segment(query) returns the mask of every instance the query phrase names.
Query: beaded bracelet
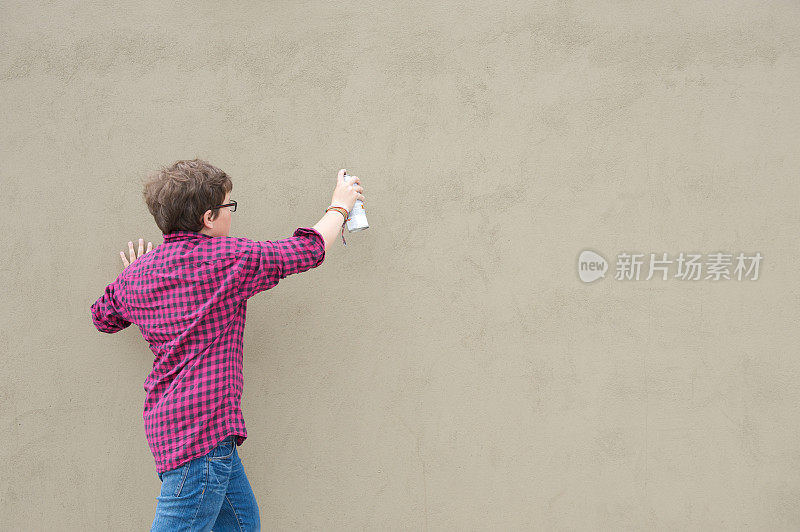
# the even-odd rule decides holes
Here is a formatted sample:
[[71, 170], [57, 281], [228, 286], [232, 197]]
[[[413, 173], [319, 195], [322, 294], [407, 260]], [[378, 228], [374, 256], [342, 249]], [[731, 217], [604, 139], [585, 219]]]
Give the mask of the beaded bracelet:
[[343, 244], [346, 245], [346, 242], [344, 238], [344, 227], [346, 222], [349, 215], [348, 211], [342, 207], [335, 206], [331, 205], [326, 209], [326, 213], [331, 210], [335, 210], [339, 212], [344, 216], [344, 220], [342, 226], [342, 236]]

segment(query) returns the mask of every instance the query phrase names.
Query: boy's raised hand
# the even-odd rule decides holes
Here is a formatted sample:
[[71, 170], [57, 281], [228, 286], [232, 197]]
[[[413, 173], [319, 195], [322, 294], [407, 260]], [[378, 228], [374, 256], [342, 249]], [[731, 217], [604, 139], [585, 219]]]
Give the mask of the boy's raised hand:
[[141, 257], [144, 253], [152, 251], [152, 242], [148, 242], [148, 246], [146, 252], [144, 249], [144, 241], [142, 237], [139, 240], [138, 257], [134, 252], [133, 242], [129, 241], [129, 246], [130, 262], [127, 260], [123, 251], [119, 251], [123, 262], [123, 269], [127, 267], [139, 257]]

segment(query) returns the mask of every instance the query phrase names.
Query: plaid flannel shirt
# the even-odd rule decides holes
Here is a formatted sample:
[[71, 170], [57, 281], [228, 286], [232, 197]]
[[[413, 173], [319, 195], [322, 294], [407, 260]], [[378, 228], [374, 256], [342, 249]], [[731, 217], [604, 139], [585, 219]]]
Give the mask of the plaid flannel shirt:
[[214, 237], [197, 232], [179, 231], [164, 235], [164, 243], [135, 260], [106, 288], [104, 293], [91, 307], [92, 320], [99, 332], [114, 333], [135, 322], [154, 354], [152, 370], [144, 381], [145, 397], [143, 415], [146, 436], [159, 473], [175, 468], [196, 457], [205, 455], [225, 437], [236, 434], [238, 446], [245, 441], [247, 433], [240, 405], [243, 388], [243, 336], [248, 298], [275, 285], [286, 276], [316, 267], [324, 261], [325, 253], [323, 236], [313, 228], [298, 228], [290, 238], [274, 241], [255, 241], [244, 238]]

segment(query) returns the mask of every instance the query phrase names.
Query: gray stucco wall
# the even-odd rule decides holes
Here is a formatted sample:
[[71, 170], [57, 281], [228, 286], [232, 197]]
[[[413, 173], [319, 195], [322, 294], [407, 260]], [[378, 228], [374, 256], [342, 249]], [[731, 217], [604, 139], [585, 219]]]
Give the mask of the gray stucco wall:
[[[150, 527], [160, 486], [142, 426], [143, 387], [153, 357], [136, 326], [110, 336], [93, 329], [88, 308], [123, 268], [119, 255], [129, 240], [163, 241], [141, 198], [140, 180], [147, 172], [178, 159], [203, 157], [233, 175], [234, 236], [273, 240], [316, 222], [328, 204], [339, 167], [363, 179], [371, 228], [334, 245], [321, 267], [288, 279], [248, 302], [243, 406], [249, 437], [239, 451], [257, 496], [264, 529], [565, 530], [800, 529], [800, 360], [797, 349], [800, 98], [800, 5], [796, 2], [313, 2], [194, 3], [4, 2], [0, 5], [0, 137], [4, 235], [0, 272], [7, 299], [0, 309], [2, 427], [0, 528], [40, 530], [141, 530]], [[619, 253], [757, 253], [763, 256], [758, 280], [615, 280], [614, 260]], [[577, 257], [583, 249], [595, 250], [611, 262], [606, 278], [587, 284], [577, 277]]]

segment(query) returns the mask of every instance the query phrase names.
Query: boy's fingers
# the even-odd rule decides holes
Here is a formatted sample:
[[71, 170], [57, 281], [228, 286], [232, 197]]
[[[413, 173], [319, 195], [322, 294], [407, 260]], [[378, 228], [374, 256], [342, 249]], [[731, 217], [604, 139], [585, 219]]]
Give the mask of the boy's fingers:
[[152, 249], [152, 242], [148, 242], [147, 252], [150, 252]]
[[120, 251], [120, 255], [121, 255], [124, 267], [127, 267], [129, 264], [127, 260], [123, 251]]
[[144, 242], [143, 238], [140, 238], [139, 241], [138, 256], [140, 256], [144, 254]]
[[338, 177], [336, 178], [340, 181], [343, 180], [343, 177], [346, 171], [346, 169], [340, 169], [338, 173]]

